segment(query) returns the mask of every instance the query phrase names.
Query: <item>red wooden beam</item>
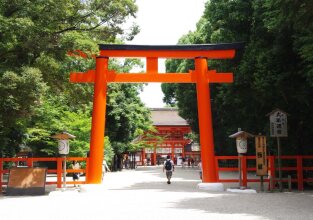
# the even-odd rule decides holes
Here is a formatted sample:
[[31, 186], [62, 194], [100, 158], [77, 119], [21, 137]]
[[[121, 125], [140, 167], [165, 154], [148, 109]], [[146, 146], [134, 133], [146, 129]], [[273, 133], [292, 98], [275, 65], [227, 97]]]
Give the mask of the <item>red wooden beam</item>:
[[[170, 73], [158, 74], [149, 72], [145, 73], [116, 73], [111, 70], [108, 74], [107, 78], [107, 82], [116, 83], [138, 83], [153, 82], [176, 83], [196, 83], [196, 75], [192, 73]], [[95, 80], [95, 70], [90, 70], [85, 73], [70, 73], [70, 82], [74, 82], [83, 83], [81, 82], [93, 83]], [[213, 71], [215, 73], [210, 73], [212, 71], [209, 71], [209, 76], [207, 83], [221, 83], [219, 82], [228, 83], [233, 83], [233, 73], [217, 73]]]

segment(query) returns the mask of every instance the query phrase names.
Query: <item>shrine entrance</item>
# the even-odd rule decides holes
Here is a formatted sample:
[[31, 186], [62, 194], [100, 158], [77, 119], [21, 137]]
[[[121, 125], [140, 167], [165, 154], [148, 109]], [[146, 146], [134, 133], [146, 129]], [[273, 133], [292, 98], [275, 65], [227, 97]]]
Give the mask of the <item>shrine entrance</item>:
[[[218, 177], [217, 166], [215, 163], [213, 132], [209, 83], [233, 83], [233, 73], [217, 73], [216, 70], [208, 70], [207, 59], [232, 59], [235, 55], [235, 50], [242, 47], [242, 43], [231, 43], [229, 44], [180, 45], [166, 46], [128, 45], [106, 44], [100, 44], [100, 56], [96, 57], [96, 69], [87, 71], [86, 73], [71, 73], [70, 78], [71, 82], [81, 83], [84, 82], [94, 83], [94, 90], [92, 122], [89, 161], [87, 183], [92, 184], [96, 184], [101, 183], [103, 153], [105, 124], [107, 83], [144, 83], [148, 82], [179, 83], [196, 83], [200, 137], [201, 155], [203, 174], [202, 183], [218, 183]], [[109, 58], [146, 58], [146, 73], [118, 73], [113, 70], [108, 69]], [[158, 73], [158, 58], [190, 59], [194, 59], [195, 63], [195, 70], [191, 70], [187, 73]]]

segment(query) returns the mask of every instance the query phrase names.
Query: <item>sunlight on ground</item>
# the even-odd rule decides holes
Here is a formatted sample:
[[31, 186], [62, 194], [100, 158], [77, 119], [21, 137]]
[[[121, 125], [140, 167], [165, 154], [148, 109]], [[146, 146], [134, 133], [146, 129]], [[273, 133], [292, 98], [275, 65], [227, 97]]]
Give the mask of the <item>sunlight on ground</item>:
[[[165, 177], [161, 167], [148, 167], [135, 170], [128, 170], [120, 172], [106, 173], [103, 184], [87, 185], [83, 185], [80, 193], [68, 190], [69, 191], [55, 193], [50, 196], [0, 197], [0, 202], [1, 218], [6, 220], [27, 219], [37, 220], [42, 219], [51, 219], [55, 220], [62, 219], [70, 220], [91, 219], [89, 220], [99, 219], [118, 220], [122, 219], [133, 220], [185, 219], [200, 220], [204, 219], [243, 220], [271, 220], [282, 219], [313, 219], [311, 211], [311, 205], [313, 202], [312, 194], [300, 193], [282, 193], [242, 194], [223, 192], [210, 192], [197, 189], [198, 177], [198, 171], [195, 169], [186, 169], [188, 170], [177, 169], [174, 175], [172, 184], [166, 184]], [[296, 206], [301, 207], [301, 212], [297, 212]]]

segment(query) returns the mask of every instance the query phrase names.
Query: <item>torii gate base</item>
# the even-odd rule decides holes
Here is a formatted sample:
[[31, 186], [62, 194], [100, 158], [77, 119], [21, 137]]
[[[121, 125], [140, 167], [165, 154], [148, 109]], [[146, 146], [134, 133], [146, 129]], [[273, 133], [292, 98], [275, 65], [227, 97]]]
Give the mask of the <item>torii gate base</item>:
[[[189, 45], [157, 46], [100, 44], [100, 56], [96, 57], [96, 70], [90, 70], [85, 73], [71, 73], [70, 78], [71, 82], [94, 82], [94, 92], [92, 122], [90, 148], [90, 155], [87, 180], [88, 184], [96, 184], [101, 183], [105, 124], [107, 84], [113, 82], [117, 83], [130, 82], [154, 82], [177, 83], [196, 83], [197, 91], [198, 112], [200, 133], [201, 156], [203, 172], [202, 182], [198, 187], [209, 190], [223, 190], [223, 184], [218, 182], [218, 173], [215, 161], [212, 120], [209, 83], [229, 83], [233, 82], [233, 77], [232, 73], [218, 73], [214, 70], [208, 70], [207, 59], [229, 59], [235, 57], [235, 49], [242, 48], [242, 43], [234, 43], [230, 44], [219, 44]], [[131, 57], [146, 57], [147, 63], [147, 68], [146, 73], [133, 74], [131, 73], [118, 73], [108, 69], [108, 65], [109, 57], [120, 57], [124, 58]], [[195, 70], [184, 73], [158, 73], [158, 58], [195, 59]]]

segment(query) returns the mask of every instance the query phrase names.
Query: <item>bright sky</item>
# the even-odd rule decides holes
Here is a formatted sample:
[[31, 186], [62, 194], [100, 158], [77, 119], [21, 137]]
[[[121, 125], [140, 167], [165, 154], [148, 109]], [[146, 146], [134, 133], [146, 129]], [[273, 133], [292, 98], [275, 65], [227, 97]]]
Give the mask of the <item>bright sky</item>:
[[[203, 13], [206, 0], [136, 0], [136, 4], [138, 5], [138, 9], [136, 23], [140, 26], [141, 32], [128, 44], [151, 45], [175, 45], [181, 36], [186, 34], [190, 31], [195, 31], [196, 25]], [[164, 107], [165, 105], [162, 100], [163, 94], [161, 90], [160, 83], [149, 83], [140, 95], [141, 99], [146, 105], [148, 107]], [[164, 59], [159, 62], [159, 72], [165, 72]]]

